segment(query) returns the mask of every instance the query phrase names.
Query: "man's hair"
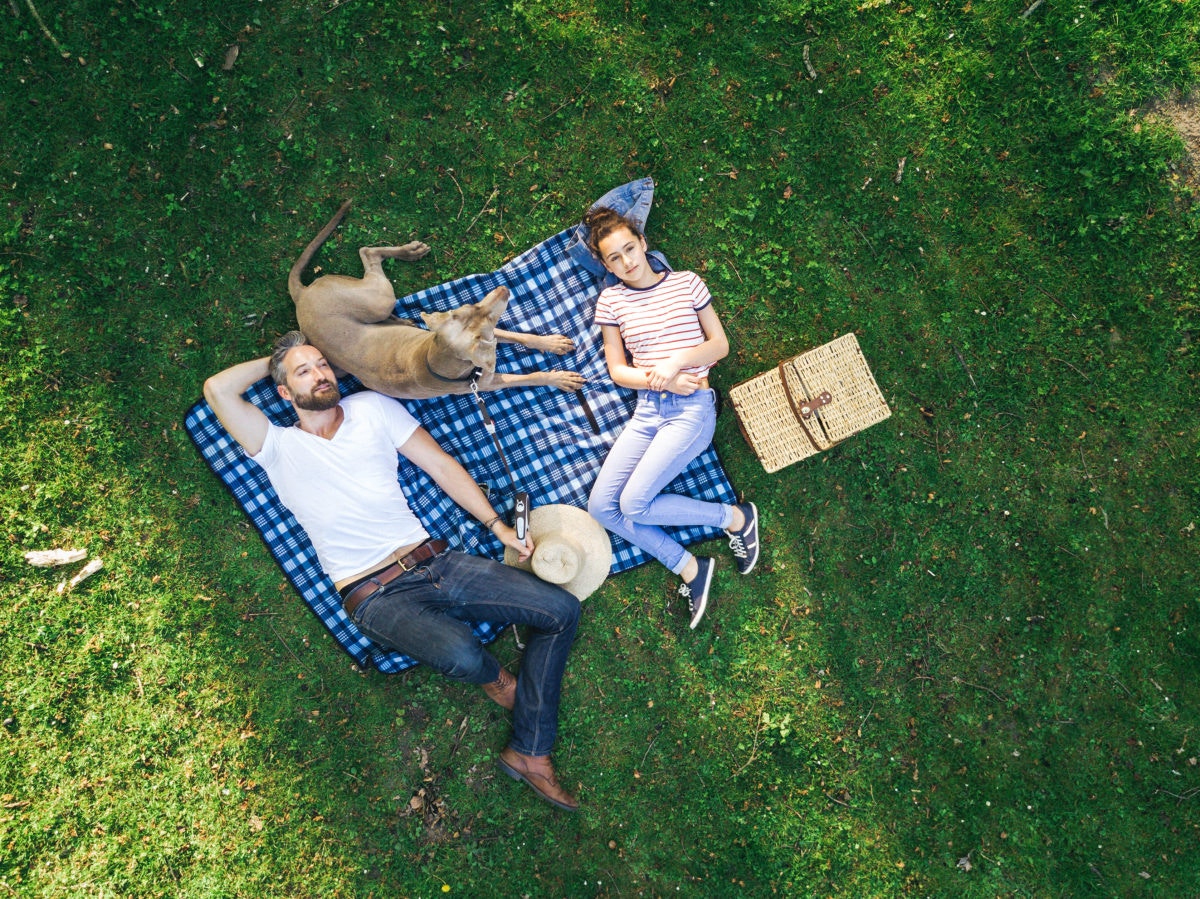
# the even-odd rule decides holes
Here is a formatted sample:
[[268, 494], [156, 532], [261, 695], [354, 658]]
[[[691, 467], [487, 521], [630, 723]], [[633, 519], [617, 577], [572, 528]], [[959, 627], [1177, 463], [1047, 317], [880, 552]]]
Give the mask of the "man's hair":
[[309, 345], [309, 341], [303, 333], [297, 330], [291, 330], [277, 339], [269, 363], [269, 374], [276, 386], [286, 386], [286, 379], [287, 373], [284, 364], [284, 360], [288, 352], [295, 347]]
[[642, 232], [636, 223], [627, 217], [608, 207], [601, 206], [588, 210], [583, 219], [583, 223], [589, 230], [587, 245], [597, 258], [602, 258], [599, 248], [600, 241], [614, 232], [622, 228], [626, 228], [637, 238], [643, 237]]

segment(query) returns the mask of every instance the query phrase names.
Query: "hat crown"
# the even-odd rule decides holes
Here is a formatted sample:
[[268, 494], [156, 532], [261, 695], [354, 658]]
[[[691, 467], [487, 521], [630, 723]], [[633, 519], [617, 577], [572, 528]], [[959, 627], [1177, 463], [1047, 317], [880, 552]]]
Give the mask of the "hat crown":
[[530, 533], [535, 547], [533, 553], [522, 562], [513, 546], [506, 546], [504, 558], [506, 563], [530, 572], [545, 582], [556, 584], [583, 601], [601, 585], [610, 571], [613, 556], [611, 542], [605, 529], [584, 509], [564, 504], [550, 504], [533, 508], [530, 517]]
[[540, 578], [551, 583], [560, 584], [568, 583], [577, 576], [582, 566], [583, 558], [583, 551], [578, 542], [567, 534], [557, 533], [543, 536], [532, 557], [532, 566], [535, 574]]

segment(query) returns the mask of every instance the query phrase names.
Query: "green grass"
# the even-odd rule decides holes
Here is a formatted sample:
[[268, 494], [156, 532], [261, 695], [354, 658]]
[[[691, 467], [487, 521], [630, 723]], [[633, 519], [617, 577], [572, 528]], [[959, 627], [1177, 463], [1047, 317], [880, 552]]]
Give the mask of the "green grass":
[[[1149, 106], [1198, 83], [1200, 20], [1189, 3], [1029, 3], [773, 2], [324, 2], [316, 4], [75, 3], [36, 4], [57, 49], [20, 2], [5, 24], [0, 243], [0, 534], [0, 886], [13, 896], [1187, 896], [1200, 880], [1200, 726], [1196, 354], [1200, 213], [1182, 139]], [[887, 422], [775, 475], [765, 475], [725, 410], [715, 440], [732, 479], [763, 511], [764, 558], [750, 579], [719, 570], [715, 607], [699, 632], [688, 631], [664, 571], [649, 566], [611, 579], [590, 601], [566, 678], [557, 766], [584, 803], [579, 816], [559, 815], [493, 769], [509, 725], [486, 699], [417, 670], [395, 677], [356, 671], [296, 596], [181, 428], [207, 374], [258, 354], [295, 321], [284, 280], [295, 255], [344, 197], [356, 206], [321, 258], [327, 270], [355, 271], [358, 245], [424, 239], [434, 251], [418, 265], [390, 268], [398, 294], [486, 269], [571, 224], [608, 187], [650, 174], [658, 185], [648, 236], [677, 264], [703, 273], [735, 347], [713, 376], [723, 390], [789, 356], [853, 329], [894, 412]], [[29, 568], [24, 551], [76, 545], [105, 560], [103, 572], [60, 596], [55, 587], [74, 573]], [[242, 51], [230, 72], [220, 66], [232, 42]]]

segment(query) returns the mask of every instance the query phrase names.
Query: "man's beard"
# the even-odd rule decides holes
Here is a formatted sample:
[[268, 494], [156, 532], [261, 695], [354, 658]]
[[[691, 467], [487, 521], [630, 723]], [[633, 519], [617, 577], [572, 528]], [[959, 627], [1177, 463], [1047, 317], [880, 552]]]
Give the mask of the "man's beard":
[[[340, 393], [335, 384], [325, 381], [321, 381], [307, 394], [293, 396], [293, 404], [299, 409], [310, 411], [324, 411], [337, 406], [340, 401]], [[333, 388], [318, 395], [316, 391], [322, 386], [329, 386]]]

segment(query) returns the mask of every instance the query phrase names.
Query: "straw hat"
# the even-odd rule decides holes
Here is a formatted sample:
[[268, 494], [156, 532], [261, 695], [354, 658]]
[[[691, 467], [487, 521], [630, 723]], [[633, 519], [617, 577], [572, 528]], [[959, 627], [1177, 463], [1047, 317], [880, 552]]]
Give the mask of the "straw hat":
[[530, 514], [530, 530], [535, 546], [533, 555], [524, 562], [518, 562], [518, 552], [506, 546], [504, 560], [507, 564], [533, 573], [543, 580], [559, 585], [582, 601], [602, 584], [610, 570], [612, 562], [611, 542], [605, 529], [585, 510], [564, 504], [552, 504], [533, 508]]

